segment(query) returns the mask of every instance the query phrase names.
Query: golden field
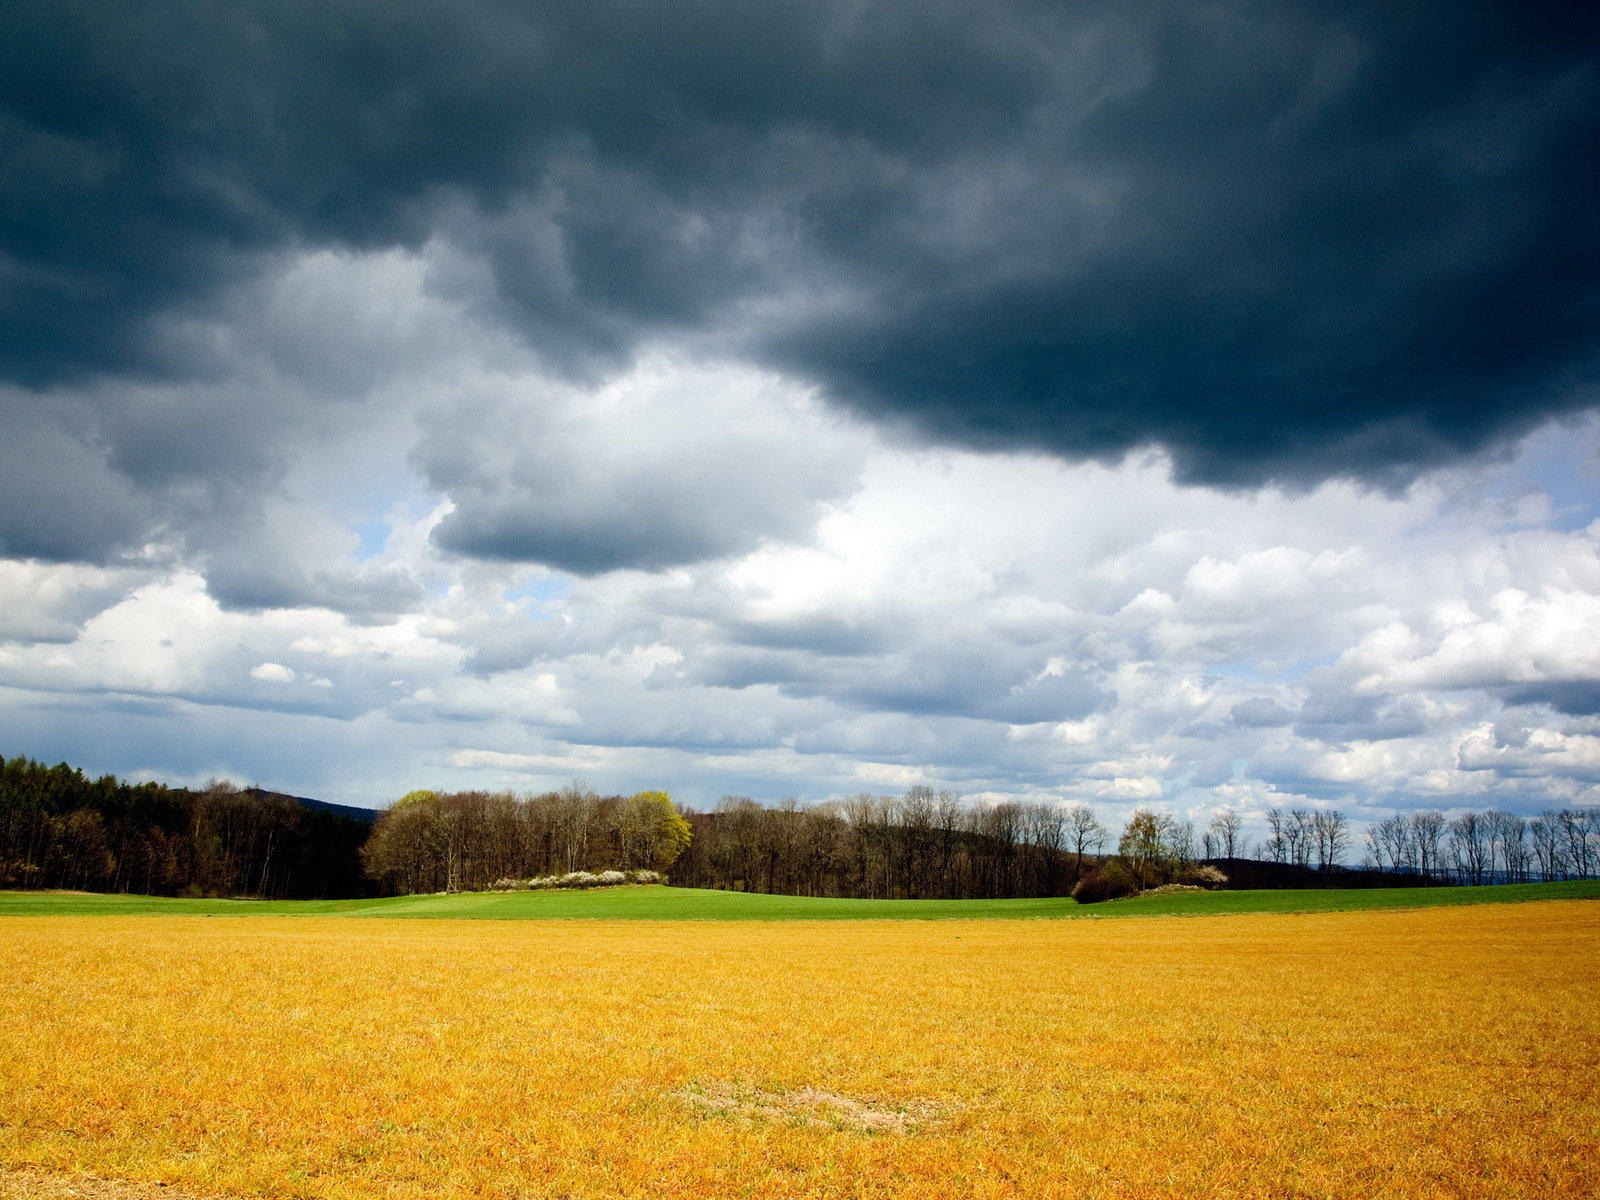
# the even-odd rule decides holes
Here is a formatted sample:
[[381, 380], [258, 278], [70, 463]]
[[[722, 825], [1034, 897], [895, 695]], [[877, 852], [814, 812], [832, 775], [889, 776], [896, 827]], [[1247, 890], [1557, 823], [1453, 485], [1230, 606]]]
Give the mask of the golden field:
[[1592, 1194], [1600, 1155], [1600, 903], [1555, 902], [1432, 910], [1131, 920], [775, 923], [503, 922], [164, 917], [0, 918], [0, 1196], [44, 1194], [53, 1181], [79, 1181], [82, 1195], [155, 1195], [160, 1181], [188, 1195], [290, 1198], [553, 1197], [1544, 1197]]

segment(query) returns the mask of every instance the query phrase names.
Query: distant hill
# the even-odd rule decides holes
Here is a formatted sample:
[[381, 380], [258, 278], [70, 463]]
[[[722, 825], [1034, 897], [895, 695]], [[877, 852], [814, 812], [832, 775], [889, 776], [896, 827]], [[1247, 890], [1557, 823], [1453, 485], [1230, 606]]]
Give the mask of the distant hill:
[[380, 814], [377, 810], [344, 805], [271, 791], [255, 787], [243, 789], [246, 794], [268, 800], [287, 800], [308, 809], [323, 812], [368, 824], [373, 823]]
[[1409, 888], [1444, 886], [1448, 881], [1425, 875], [1348, 867], [1340, 865], [1322, 869], [1263, 860], [1237, 858], [1233, 859], [1214, 858], [1205, 861], [1221, 870], [1228, 878], [1229, 890]]

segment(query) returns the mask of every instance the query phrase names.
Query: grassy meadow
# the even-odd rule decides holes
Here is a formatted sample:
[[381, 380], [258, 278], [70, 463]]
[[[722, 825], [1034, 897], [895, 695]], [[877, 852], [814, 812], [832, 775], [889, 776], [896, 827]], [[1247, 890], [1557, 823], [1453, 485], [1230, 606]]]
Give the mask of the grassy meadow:
[[325, 1199], [606, 1197], [1505, 1197], [1585, 1194], [1600, 1156], [1600, 904], [1558, 900], [1472, 906], [1196, 916], [1194, 920], [492, 921], [160, 916], [0, 916], [0, 1160], [32, 1195], [51, 1179], [127, 1180], [129, 1198], [159, 1180], [185, 1195]]

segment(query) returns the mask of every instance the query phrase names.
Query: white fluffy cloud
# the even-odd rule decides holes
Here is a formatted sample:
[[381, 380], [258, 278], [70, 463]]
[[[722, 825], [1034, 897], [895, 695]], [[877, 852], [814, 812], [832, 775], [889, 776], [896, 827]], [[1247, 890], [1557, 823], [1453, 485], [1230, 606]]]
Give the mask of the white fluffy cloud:
[[[1357, 686], [1374, 691], [1480, 688], [1514, 684], [1600, 680], [1600, 645], [1593, 637], [1600, 624], [1600, 594], [1563, 587], [1552, 581], [1543, 583], [1538, 596], [1516, 587], [1499, 590], [1476, 606], [1459, 597], [1436, 605], [1417, 626], [1398, 620], [1370, 633], [1346, 654], [1346, 662], [1366, 673]], [[1590, 526], [1584, 538], [1572, 538], [1575, 560], [1582, 553], [1587, 565], [1596, 568], [1596, 586], [1600, 588], [1600, 556], [1595, 553], [1600, 527]]]
[[583, 575], [628, 568], [654, 570], [747, 553], [771, 539], [806, 539], [826, 505], [853, 492], [868, 440], [864, 431], [829, 413], [805, 390], [747, 368], [678, 362], [658, 357], [599, 387], [583, 389], [527, 374], [496, 379], [427, 409], [413, 457], [433, 488], [451, 497], [454, 507], [433, 533], [435, 541], [448, 551], [491, 560], [538, 562]]
[[[93, 387], [47, 399], [45, 410], [84, 417], [88, 507], [111, 502], [103, 530], [70, 504], [0, 561], [0, 718], [16, 740], [3, 749], [181, 780], [226, 773], [333, 800], [378, 804], [416, 785], [545, 787], [579, 774], [604, 787], [663, 785], [700, 804], [728, 791], [811, 798], [929, 781], [977, 796], [1035, 795], [1094, 802], [1112, 820], [1145, 803], [1200, 817], [1221, 805], [1342, 804], [1358, 816], [1422, 805], [1501, 803], [1526, 809], [1587, 798], [1600, 776], [1600, 530], [1589, 469], [1595, 426], [1541, 432], [1507, 460], [1433, 476], [1396, 495], [1335, 482], [1307, 491], [1233, 493], [1176, 486], [1159, 455], [1109, 465], [932, 449], [835, 415], [803, 384], [752, 367], [666, 347], [591, 383], [559, 382], [475, 312], [449, 248], [303, 258], [236, 296], [228, 310], [170, 335], [214, 347], [220, 374], [180, 395], [153, 385], [117, 398]], [[178, 407], [201, 422], [190, 440], [173, 439], [161, 412]], [[242, 407], [251, 387], [275, 397], [267, 416]]]

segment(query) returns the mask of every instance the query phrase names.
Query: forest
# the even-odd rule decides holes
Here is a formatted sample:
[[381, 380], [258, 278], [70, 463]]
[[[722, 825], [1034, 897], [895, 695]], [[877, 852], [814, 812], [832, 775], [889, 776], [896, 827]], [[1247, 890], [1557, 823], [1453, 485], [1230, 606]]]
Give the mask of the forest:
[[362, 855], [369, 875], [388, 892], [407, 894], [482, 890], [501, 884], [564, 873], [613, 869], [666, 871], [692, 838], [689, 825], [665, 792], [645, 791], [631, 797], [603, 796], [579, 781], [557, 791], [520, 798], [510, 793], [415, 791], [379, 815]]
[[276, 899], [340, 898], [373, 894], [373, 883], [364, 876], [359, 853], [372, 825], [353, 813], [275, 793], [215, 782], [201, 791], [122, 782], [109, 775], [94, 780], [64, 763], [50, 766], [20, 757], [0, 762], [0, 888], [58, 888], [157, 895], [248, 896]]
[[829, 897], [933, 899], [1013, 898], [1067, 895], [1103, 848], [1109, 833], [1086, 804], [1066, 808], [1044, 803], [972, 804], [953, 792], [914, 786], [901, 797], [862, 794], [837, 802], [805, 807], [790, 799], [769, 808], [743, 796], [725, 797], [713, 812], [688, 814], [694, 839], [672, 873], [673, 882], [685, 886]]

